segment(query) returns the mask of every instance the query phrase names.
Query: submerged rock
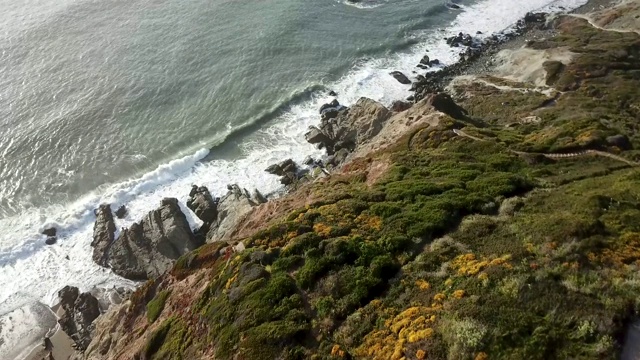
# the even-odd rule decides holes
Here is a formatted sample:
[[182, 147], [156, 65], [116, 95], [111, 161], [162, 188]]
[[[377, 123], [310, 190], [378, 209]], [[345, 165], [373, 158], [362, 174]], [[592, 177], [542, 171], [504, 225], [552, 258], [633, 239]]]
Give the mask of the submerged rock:
[[408, 85], [412, 83], [411, 82], [406, 75], [399, 71], [394, 71], [389, 74], [392, 76], [399, 82], [402, 84]]
[[57, 238], [56, 233], [57, 235], [57, 229], [54, 227], [49, 227], [51, 228], [47, 228], [42, 231], [42, 234], [48, 236], [45, 240], [45, 244], [48, 245], [52, 245], [56, 243], [57, 242]]
[[51, 228], [47, 228], [42, 231], [42, 234], [47, 236], [48, 237], [55, 237], [57, 234], [57, 229], [54, 227], [49, 227]]
[[115, 212], [116, 217], [119, 219], [123, 219], [127, 214], [127, 209], [125, 205], [121, 205]]

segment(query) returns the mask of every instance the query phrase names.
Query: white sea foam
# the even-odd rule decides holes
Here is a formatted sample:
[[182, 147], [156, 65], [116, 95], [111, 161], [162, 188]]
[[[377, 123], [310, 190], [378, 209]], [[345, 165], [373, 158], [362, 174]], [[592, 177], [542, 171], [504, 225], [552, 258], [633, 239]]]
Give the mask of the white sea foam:
[[[136, 179], [121, 183], [103, 187], [68, 204], [59, 204], [0, 220], [0, 316], [39, 301], [49, 304], [56, 302], [56, 291], [66, 285], [75, 285], [85, 291], [97, 286], [109, 287], [135, 285], [94, 264], [91, 259], [91, 241], [94, 217], [93, 211], [100, 203], [110, 203], [114, 209], [125, 203], [129, 211], [125, 218], [116, 222], [117, 228], [126, 227], [158, 206], [161, 199], [168, 196], [178, 198], [192, 226], [199, 226], [199, 220], [184, 206], [191, 184], [205, 185], [215, 194], [224, 194], [227, 184], [236, 183], [250, 190], [256, 187], [265, 194], [279, 189], [277, 178], [264, 172], [267, 165], [290, 157], [299, 162], [307, 155], [320, 155], [320, 152], [304, 141], [304, 134], [309, 125], [317, 124], [319, 117], [316, 109], [331, 98], [324, 94], [316, 94], [306, 103], [293, 106], [277, 121], [253, 135], [241, 146], [244, 155], [235, 161], [215, 160], [204, 163], [198, 161], [208, 154], [206, 150], [172, 161]], [[457, 61], [459, 50], [447, 46], [442, 38], [461, 32], [473, 33], [480, 31], [486, 36], [506, 29], [529, 11], [543, 8], [547, 10], [571, 9], [583, 4], [587, 0], [530, 0], [526, 2], [515, 2], [511, 0], [492, 0], [465, 7], [450, 26], [442, 31], [420, 34], [421, 43], [410, 53], [366, 61], [335, 83], [326, 85], [336, 92], [341, 103], [350, 105], [363, 95], [389, 105], [392, 101], [410, 96], [409, 87], [400, 84], [387, 73], [398, 69], [413, 78], [415, 67], [427, 50], [432, 59], [438, 58], [444, 65]], [[58, 228], [58, 244], [46, 247], [41, 231], [50, 225]], [[5, 339], [21, 335], [0, 330]], [[7, 349], [0, 341], [0, 354], [8, 353]], [[5, 345], [17, 342], [5, 341]]]

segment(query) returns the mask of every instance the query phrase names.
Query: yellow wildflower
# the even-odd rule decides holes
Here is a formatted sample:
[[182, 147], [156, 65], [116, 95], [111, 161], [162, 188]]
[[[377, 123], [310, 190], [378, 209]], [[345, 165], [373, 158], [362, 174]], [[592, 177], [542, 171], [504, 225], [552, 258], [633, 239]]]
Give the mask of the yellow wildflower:
[[430, 284], [424, 280], [419, 280], [415, 282], [415, 285], [419, 287], [421, 291], [422, 290], [425, 291], [430, 289]]

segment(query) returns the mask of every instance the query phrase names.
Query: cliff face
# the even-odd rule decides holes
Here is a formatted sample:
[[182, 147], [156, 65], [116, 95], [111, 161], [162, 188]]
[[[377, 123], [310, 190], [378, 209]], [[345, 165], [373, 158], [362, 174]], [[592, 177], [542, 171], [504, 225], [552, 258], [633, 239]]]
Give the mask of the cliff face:
[[140, 287], [129, 300], [98, 320], [95, 335], [82, 359], [360, 359], [617, 358], [628, 323], [636, 315], [640, 259], [640, 187], [638, 122], [640, 118], [640, 37], [631, 20], [635, 7], [611, 9], [589, 20], [566, 15], [555, 20], [549, 38], [529, 42], [526, 48], [499, 53], [495, 72], [458, 78], [447, 87], [459, 107], [454, 118], [433, 108], [444, 99], [426, 98], [408, 110], [392, 116], [369, 143], [359, 147], [343, 167], [327, 177], [304, 183], [285, 197], [254, 207], [241, 221], [231, 243], [242, 242], [242, 246], [233, 248], [225, 242], [207, 244], [181, 257], [172, 270]]

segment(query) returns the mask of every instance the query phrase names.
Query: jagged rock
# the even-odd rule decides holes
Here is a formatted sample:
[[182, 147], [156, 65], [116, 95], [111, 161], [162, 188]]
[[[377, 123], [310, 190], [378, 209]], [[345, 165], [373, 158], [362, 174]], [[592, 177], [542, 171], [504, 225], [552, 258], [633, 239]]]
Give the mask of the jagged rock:
[[45, 244], [48, 245], [52, 245], [56, 243], [57, 241], [57, 237], [53, 236], [55, 237], [47, 237], [45, 240]]
[[275, 175], [277, 175], [282, 171], [279, 165], [280, 164], [272, 164], [265, 169], [265, 172]]
[[72, 311], [74, 304], [80, 293], [78, 288], [68, 285], [58, 291], [58, 297], [60, 300], [60, 306], [66, 311]]
[[329, 91], [328, 95], [330, 96], [334, 96], [334, 97], [338, 95], [335, 91], [331, 90], [332, 91]]
[[547, 14], [542, 12], [535, 13], [533, 12], [529, 12], [525, 15], [524, 19], [524, 23], [527, 24], [538, 24], [545, 23], [546, 21]]
[[303, 164], [308, 166], [312, 166], [316, 161], [316, 160], [312, 158], [314, 157], [308, 156], [303, 160]]
[[394, 71], [389, 74], [392, 76], [399, 82], [402, 84], [406, 84], [407, 85], [411, 84], [411, 82], [406, 75], [399, 71]]
[[108, 251], [108, 260], [111, 267], [116, 274], [132, 280], [142, 280], [156, 278], [170, 268], [175, 260], [184, 254], [195, 249], [201, 245], [196, 239], [192, 232], [185, 216], [182, 212], [176, 198], [166, 198], [161, 201], [161, 208], [151, 211], [141, 222], [132, 224], [130, 228], [124, 229]]
[[82, 350], [86, 349], [90, 342], [94, 328], [93, 322], [100, 314], [100, 306], [98, 301], [93, 295], [88, 292], [80, 294], [78, 288], [70, 286], [66, 286], [58, 292], [61, 307], [63, 311], [58, 321], [63, 331], [73, 339], [78, 349]]
[[127, 209], [125, 205], [121, 205], [115, 212], [116, 217], [119, 219], [123, 219], [127, 214]]
[[337, 108], [329, 108], [322, 112], [321, 117], [323, 120], [327, 120], [336, 118], [338, 116], [341, 109]]
[[287, 186], [292, 184], [298, 179], [296, 175], [292, 173], [288, 173], [286, 174], [280, 178], [280, 183], [283, 185]]
[[329, 103], [326, 103], [321, 106], [319, 110], [319, 113], [322, 115], [324, 111], [328, 110], [326, 109], [336, 108], [340, 106], [340, 104], [336, 98]]
[[633, 147], [627, 136], [619, 134], [620, 135], [615, 135], [607, 137], [606, 140], [607, 143], [612, 146], [615, 146], [622, 150], [629, 150]]
[[265, 203], [269, 201], [268, 200], [258, 189], [254, 189], [253, 195], [252, 198], [259, 204]]
[[218, 220], [209, 230], [206, 237], [206, 242], [209, 243], [227, 240], [237, 228], [235, 227], [251, 209], [257, 205], [257, 202], [250, 198], [236, 185], [232, 185], [228, 193], [220, 199], [218, 206]]
[[424, 65], [429, 66], [430, 61], [430, 57], [428, 55], [424, 55], [422, 59], [420, 60], [420, 64]]
[[363, 97], [358, 100], [355, 105], [351, 107], [347, 115], [338, 119], [336, 125], [337, 130], [334, 139], [337, 141], [349, 142], [357, 145], [367, 141], [379, 133], [382, 128], [384, 122], [391, 116], [391, 112], [381, 104], [373, 100]]
[[108, 204], [104, 204], [99, 206], [97, 210], [94, 212], [96, 216], [96, 222], [94, 223], [93, 238], [91, 245], [93, 248], [92, 260], [100, 266], [107, 266], [107, 254], [115, 238], [115, 231], [116, 229], [110, 205]]
[[451, 46], [452, 47], [459, 47], [460, 45], [469, 47], [473, 46], [473, 39], [471, 35], [460, 32], [458, 35], [447, 38], [446, 39], [447, 44]]
[[100, 315], [99, 301], [94, 296], [87, 292], [80, 294], [76, 301], [75, 306], [74, 319], [77, 331], [75, 336], [71, 336], [75, 341], [79, 349], [85, 349], [89, 345], [94, 327], [93, 321]]
[[291, 159], [287, 159], [277, 164], [270, 165], [265, 171], [271, 174], [279, 176], [283, 176], [288, 172], [294, 172], [297, 170], [297, 166], [293, 160]]
[[[333, 142], [329, 136], [315, 126], [311, 126], [309, 131], [305, 135], [306, 141], [312, 144], [320, 144], [322, 148], [329, 148], [333, 146]], [[267, 170], [267, 172], [271, 172]]]
[[194, 185], [189, 195], [189, 199], [187, 201], [187, 207], [193, 211], [199, 219], [201, 219], [205, 225], [209, 225], [216, 221], [218, 211], [217, 210], [217, 204], [207, 188], [203, 186], [199, 187]]
[[398, 101], [394, 101], [391, 106], [391, 110], [395, 112], [401, 112], [406, 110], [410, 108], [413, 105], [409, 102], [402, 101], [400, 100], [396, 100]]

